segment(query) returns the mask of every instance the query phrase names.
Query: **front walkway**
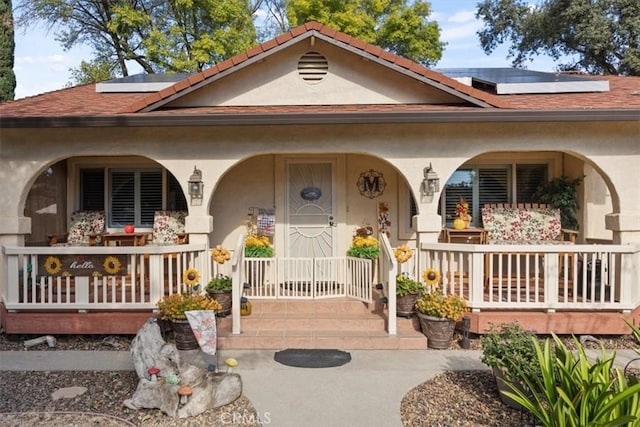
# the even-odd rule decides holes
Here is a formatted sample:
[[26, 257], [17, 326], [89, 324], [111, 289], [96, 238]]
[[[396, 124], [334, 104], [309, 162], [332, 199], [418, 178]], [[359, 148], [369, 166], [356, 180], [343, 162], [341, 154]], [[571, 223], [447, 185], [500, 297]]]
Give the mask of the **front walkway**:
[[[243, 383], [243, 394], [251, 401], [265, 425], [282, 427], [375, 426], [402, 427], [400, 416], [400, 404], [406, 393], [423, 382], [446, 370], [488, 370], [480, 361], [481, 352], [472, 350], [351, 350], [352, 361], [340, 367], [315, 369], [289, 367], [274, 362], [274, 350], [233, 350], [219, 352], [217, 360], [222, 361], [232, 356], [240, 362], [235, 371], [241, 375]], [[133, 370], [129, 351], [28, 351], [0, 352], [0, 370], [17, 371], [100, 370], [106, 371]], [[197, 350], [180, 351], [185, 360], [203, 368], [216, 359]], [[632, 350], [618, 350], [616, 360], [622, 367], [637, 354]], [[594, 350], [587, 350], [593, 358], [598, 352]]]

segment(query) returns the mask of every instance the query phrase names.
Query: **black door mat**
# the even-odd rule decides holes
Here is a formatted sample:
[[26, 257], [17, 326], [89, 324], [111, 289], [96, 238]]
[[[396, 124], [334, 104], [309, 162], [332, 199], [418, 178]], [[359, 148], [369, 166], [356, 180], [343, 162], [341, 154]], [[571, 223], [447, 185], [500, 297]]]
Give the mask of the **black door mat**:
[[288, 366], [306, 368], [324, 368], [341, 366], [351, 361], [351, 357], [350, 353], [344, 351], [331, 349], [287, 349], [275, 353], [274, 360], [282, 364]]

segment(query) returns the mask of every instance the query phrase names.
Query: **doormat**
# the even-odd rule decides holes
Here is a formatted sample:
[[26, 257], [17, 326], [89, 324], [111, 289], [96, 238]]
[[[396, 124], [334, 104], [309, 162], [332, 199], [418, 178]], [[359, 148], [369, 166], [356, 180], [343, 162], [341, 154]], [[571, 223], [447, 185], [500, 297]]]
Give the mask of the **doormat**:
[[335, 367], [343, 365], [351, 361], [351, 357], [350, 353], [344, 351], [331, 349], [287, 349], [275, 353], [274, 360], [282, 364], [288, 366], [306, 368], [320, 368]]

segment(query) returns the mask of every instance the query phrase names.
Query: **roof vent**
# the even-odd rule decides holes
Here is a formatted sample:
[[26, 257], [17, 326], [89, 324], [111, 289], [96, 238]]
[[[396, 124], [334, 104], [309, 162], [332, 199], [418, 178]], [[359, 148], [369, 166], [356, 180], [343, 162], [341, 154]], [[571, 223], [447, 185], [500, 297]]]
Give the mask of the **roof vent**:
[[320, 82], [326, 75], [328, 71], [328, 62], [324, 56], [317, 52], [306, 52], [300, 59], [297, 67], [299, 76], [306, 82], [311, 84]]

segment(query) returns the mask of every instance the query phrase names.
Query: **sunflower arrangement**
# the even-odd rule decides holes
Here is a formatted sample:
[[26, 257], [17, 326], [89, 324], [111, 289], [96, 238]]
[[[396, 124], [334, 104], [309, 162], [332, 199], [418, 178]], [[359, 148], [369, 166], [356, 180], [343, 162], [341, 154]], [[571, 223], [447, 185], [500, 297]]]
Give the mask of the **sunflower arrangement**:
[[398, 246], [394, 251], [394, 255], [398, 263], [404, 263], [411, 259], [413, 255], [413, 250], [409, 248], [406, 244], [405, 244]]
[[417, 311], [425, 315], [457, 321], [469, 310], [465, 299], [456, 294], [444, 294], [439, 284], [441, 276], [438, 270], [429, 268], [424, 271], [422, 276], [426, 284], [431, 287], [417, 300], [415, 306]]
[[223, 264], [227, 261], [231, 259], [230, 251], [220, 245], [216, 245], [214, 249], [212, 251], [212, 257], [215, 262], [219, 264]]
[[349, 256], [361, 258], [373, 259], [377, 259], [380, 251], [378, 241], [375, 237], [371, 236], [364, 236], [356, 235], [352, 241], [351, 247], [348, 249], [347, 254]]

